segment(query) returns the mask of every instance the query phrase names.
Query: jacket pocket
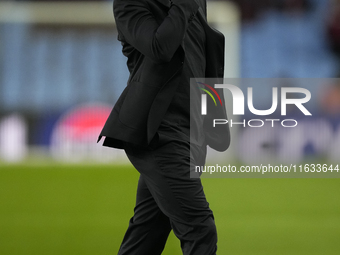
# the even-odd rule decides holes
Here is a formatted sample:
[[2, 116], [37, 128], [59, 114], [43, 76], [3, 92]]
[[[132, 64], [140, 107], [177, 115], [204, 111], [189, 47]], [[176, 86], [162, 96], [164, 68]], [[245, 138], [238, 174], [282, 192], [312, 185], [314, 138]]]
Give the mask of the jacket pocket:
[[124, 101], [121, 106], [119, 113], [119, 118], [122, 123], [127, 126], [134, 129], [139, 129], [146, 130], [147, 119], [152, 103], [158, 92], [160, 88], [156, 86], [149, 85], [141, 82], [135, 81], [131, 81]]

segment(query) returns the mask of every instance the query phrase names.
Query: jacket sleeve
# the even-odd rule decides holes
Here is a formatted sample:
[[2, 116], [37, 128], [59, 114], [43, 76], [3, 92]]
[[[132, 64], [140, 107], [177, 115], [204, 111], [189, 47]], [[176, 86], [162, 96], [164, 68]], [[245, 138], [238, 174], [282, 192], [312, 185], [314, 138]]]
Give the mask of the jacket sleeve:
[[172, 0], [172, 4], [167, 15], [161, 24], [158, 23], [151, 12], [146, 1], [138, 0], [114, 0], [114, 14], [118, 31], [122, 40], [124, 40], [146, 56], [157, 62], [169, 62], [176, 51], [182, 42], [188, 25], [195, 15], [198, 9], [198, 6], [195, 0]]

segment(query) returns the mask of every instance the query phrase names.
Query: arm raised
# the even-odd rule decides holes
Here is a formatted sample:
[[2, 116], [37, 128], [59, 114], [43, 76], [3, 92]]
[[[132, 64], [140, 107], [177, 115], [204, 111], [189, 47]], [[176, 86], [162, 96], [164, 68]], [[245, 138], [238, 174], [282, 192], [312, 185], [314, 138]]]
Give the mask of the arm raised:
[[161, 24], [158, 23], [148, 7], [147, 1], [139, 0], [114, 0], [114, 13], [118, 31], [123, 40], [130, 44], [144, 55], [150, 58], [156, 62], [169, 62], [176, 51], [182, 42], [187, 28], [191, 20], [195, 15], [198, 9], [198, 6], [194, 0], [173, 0], [167, 16], [164, 19]]

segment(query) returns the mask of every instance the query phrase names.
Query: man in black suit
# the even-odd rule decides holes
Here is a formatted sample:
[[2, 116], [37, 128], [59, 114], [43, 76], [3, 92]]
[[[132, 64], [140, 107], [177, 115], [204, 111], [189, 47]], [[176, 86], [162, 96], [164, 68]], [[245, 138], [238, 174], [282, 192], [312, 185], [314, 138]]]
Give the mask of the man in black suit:
[[[104, 145], [125, 150], [130, 161], [140, 173], [135, 210], [119, 251], [118, 255], [161, 255], [171, 228], [180, 241], [183, 254], [208, 255], [216, 254], [217, 246], [217, 237], [213, 214], [206, 199], [201, 182], [199, 178], [190, 178], [190, 173], [197, 165], [204, 166], [207, 145], [222, 152], [228, 148], [230, 140], [228, 125], [224, 125], [215, 129], [206, 128], [213, 117], [226, 118], [225, 108], [220, 108], [205, 116], [200, 113], [200, 101], [190, 99], [190, 91], [194, 91], [194, 96], [200, 99], [200, 90], [196, 87], [190, 89], [190, 77], [223, 77], [224, 62], [224, 38], [222, 34], [210, 28], [206, 22], [206, 0], [114, 0], [114, 12], [118, 33], [118, 39], [122, 42], [123, 53], [127, 58], [127, 64], [130, 74], [127, 86], [116, 103], [100, 135], [105, 137]], [[213, 108], [208, 105], [208, 110]]]

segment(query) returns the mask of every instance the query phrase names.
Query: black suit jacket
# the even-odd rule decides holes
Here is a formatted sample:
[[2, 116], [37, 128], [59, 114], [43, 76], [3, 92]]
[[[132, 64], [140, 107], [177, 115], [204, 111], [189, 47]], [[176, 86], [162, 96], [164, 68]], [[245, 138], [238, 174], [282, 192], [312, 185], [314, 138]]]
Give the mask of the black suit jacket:
[[[127, 86], [117, 101], [100, 134], [98, 142], [102, 136], [106, 136], [103, 145], [118, 148], [124, 148], [124, 142], [142, 145], [146, 145], [150, 143], [156, 132], [178, 86], [175, 77], [180, 74], [184, 63], [185, 53], [181, 45], [187, 28], [193, 18], [197, 15], [203, 25], [206, 35], [206, 77], [223, 77], [224, 65], [224, 35], [208, 26], [205, 16], [205, 10], [200, 9], [195, 0], [173, 0], [173, 5], [169, 9], [168, 0], [114, 0], [114, 13], [119, 39], [127, 56], [134, 56], [128, 60], [130, 75]], [[221, 151], [228, 149], [230, 141], [229, 127], [224, 125], [212, 130], [208, 127], [206, 134], [207, 144], [214, 149]], [[222, 107], [218, 110], [207, 114], [206, 122], [214, 118], [226, 118], [226, 111]], [[220, 90], [220, 95], [223, 100], [223, 94]], [[213, 108], [208, 105], [208, 110]]]

